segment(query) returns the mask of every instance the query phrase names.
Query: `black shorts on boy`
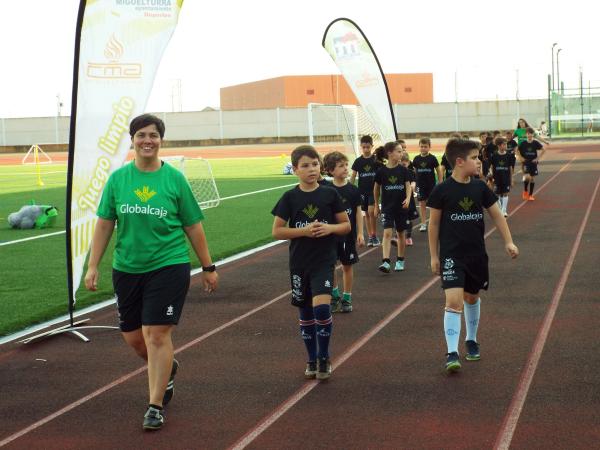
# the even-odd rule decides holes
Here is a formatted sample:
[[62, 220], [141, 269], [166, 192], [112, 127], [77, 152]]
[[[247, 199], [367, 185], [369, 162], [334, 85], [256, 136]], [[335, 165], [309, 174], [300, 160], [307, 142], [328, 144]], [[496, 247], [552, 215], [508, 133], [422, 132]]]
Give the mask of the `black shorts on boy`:
[[423, 186], [417, 186], [416, 188], [417, 196], [417, 200], [420, 201], [427, 201], [432, 191], [435, 186], [433, 185], [427, 185]]
[[529, 161], [525, 161], [523, 165], [523, 173], [526, 174], [533, 176], [537, 176], [538, 174], [538, 164], [535, 162]]
[[489, 282], [488, 257], [486, 253], [478, 256], [446, 257], [441, 257], [440, 260], [441, 269], [440, 270], [442, 282], [442, 289], [463, 288], [465, 292], [472, 294], [476, 294], [481, 290], [488, 290]]
[[361, 210], [364, 212], [368, 211], [368, 207], [374, 205], [374, 194], [372, 190], [369, 192], [362, 192], [360, 193], [361, 203]]
[[407, 208], [400, 211], [395, 212], [382, 212], [382, 220], [383, 228], [385, 229], [394, 228], [397, 232], [401, 232], [407, 229], [409, 225], [409, 217]]
[[340, 240], [337, 245], [337, 256], [342, 265], [347, 266], [355, 264], [359, 262], [359, 258], [358, 253], [356, 249], [356, 237], [351, 233], [345, 237], [345, 239]]
[[498, 195], [508, 194], [510, 191], [510, 187], [512, 187], [508, 184], [496, 184], [495, 187], [495, 194]]
[[190, 262], [165, 266], [149, 272], [141, 273], [127, 273], [113, 269], [113, 286], [116, 294], [119, 317], [119, 327], [122, 332], [130, 332], [138, 329], [143, 325], [178, 325], [190, 283]]
[[321, 295], [327, 295], [331, 296], [332, 292], [333, 279], [334, 275], [334, 265], [327, 265], [301, 269], [290, 269], [290, 276], [292, 291], [291, 305], [298, 307], [311, 306], [313, 297]]

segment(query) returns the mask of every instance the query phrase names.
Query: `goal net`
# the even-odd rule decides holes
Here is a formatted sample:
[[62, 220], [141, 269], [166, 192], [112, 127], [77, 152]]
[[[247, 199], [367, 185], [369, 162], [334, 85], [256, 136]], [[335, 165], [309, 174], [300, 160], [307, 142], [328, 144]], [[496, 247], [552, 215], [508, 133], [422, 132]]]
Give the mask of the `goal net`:
[[210, 164], [206, 159], [200, 158], [190, 158], [183, 156], [161, 156], [162, 160], [172, 165], [185, 174], [186, 178], [190, 185], [195, 198], [199, 205], [204, 209], [210, 208], [219, 206], [220, 198]]
[[308, 103], [308, 112], [309, 141], [311, 145], [331, 145], [343, 150], [350, 157], [350, 161], [361, 154], [360, 145], [361, 136], [368, 135], [372, 137], [374, 148], [383, 144], [381, 138], [360, 105], [351, 105]]

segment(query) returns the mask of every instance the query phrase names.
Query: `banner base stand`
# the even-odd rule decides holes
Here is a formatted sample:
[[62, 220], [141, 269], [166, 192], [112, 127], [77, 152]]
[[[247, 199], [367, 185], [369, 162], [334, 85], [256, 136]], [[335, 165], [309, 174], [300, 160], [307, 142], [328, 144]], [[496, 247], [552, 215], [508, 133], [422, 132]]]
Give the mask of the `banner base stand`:
[[114, 329], [118, 330], [120, 328], [113, 326], [80, 326], [80, 325], [89, 321], [89, 318], [73, 322], [68, 324], [46, 332], [31, 336], [18, 342], [23, 344], [27, 344], [41, 340], [58, 334], [67, 333], [71, 333], [79, 338], [84, 342], [88, 342], [91, 340], [84, 335], [78, 330], [85, 329]]

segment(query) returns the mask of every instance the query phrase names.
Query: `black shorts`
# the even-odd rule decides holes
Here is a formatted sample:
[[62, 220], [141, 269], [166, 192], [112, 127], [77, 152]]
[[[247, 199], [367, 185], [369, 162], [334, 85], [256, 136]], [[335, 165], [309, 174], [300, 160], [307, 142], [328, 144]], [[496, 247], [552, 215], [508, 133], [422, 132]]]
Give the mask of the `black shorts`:
[[337, 255], [338, 259], [342, 264], [347, 266], [355, 264], [359, 262], [359, 258], [358, 253], [356, 250], [356, 239], [353, 233], [349, 233], [342, 241], [338, 241], [337, 248]]
[[405, 230], [409, 227], [410, 223], [409, 216], [409, 210], [404, 208], [399, 211], [396, 211], [392, 213], [388, 212], [382, 212], [382, 223], [384, 229], [394, 228], [396, 231], [401, 232]]
[[327, 295], [331, 296], [334, 276], [334, 264], [306, 269], [290, 269], [290, 276], [292, 292], [291, 305], [299, 307], [312, 306], [312, 298], [319, 295]]
[[427, 201], [434, 187], [435, 186], [417, 186], [416, 188], [417, 196], [417, 200], [420, 201]]
[[120, 331], [127, 332], [137, 330], [143, 325], [176, 325], [179, 321], [190, 283], [190, 263], [184, 263], [165, 266], [150, 272], [140, 273], [127, 273], [113, 269], [113, 285], [117, 300]]
[[510, 191], [510, 184], [496, 184], [495, 187], [495, 192], [497, 195], [508, 194]]
[[419, 213], [416, 206], [416, 202], [414, 196], [411, 199], [409, 208], [408, 213], [408, 220], [415, 220], [420, 218]]
[[487, 290], [489, 286], [488, 256], [486, 254], [477, 256], [466, 256], [459, 259], [454, 257], [444, 257], [440, 258], [440, 270], [442, 282], [442, 289], [459, 288], [464, 288], [464, 291], [471, 294], [476, 294], [481, 290]]
[[529, 161], [525, 161], [523, 164], [523, 173], [532, 176], [537, 176], [538, 174], [538, 163]]
[[361, 210], [366, 212], [367, 210], [368, 212], [368, 207], [374, 205], [374, 195], [373, 191], [369, 192], [362, 192], [360, 193], [361, 199]]

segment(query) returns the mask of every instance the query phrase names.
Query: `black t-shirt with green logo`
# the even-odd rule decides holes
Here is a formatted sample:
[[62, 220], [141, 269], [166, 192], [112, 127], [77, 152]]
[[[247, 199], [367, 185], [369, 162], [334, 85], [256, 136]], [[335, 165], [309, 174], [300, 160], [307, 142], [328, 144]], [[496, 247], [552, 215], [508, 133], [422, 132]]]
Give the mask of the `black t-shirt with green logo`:
[[428, 188], [432, 188], [436, 183], [436, 169], [439, 165], [437, 158], [431, 154], [427, 154], [426, 156], [418, 155], [412, 160], [416, 171], [416, 183], [418, 187], [423, 189]]
[[437, 209], [442, 211], [440, 223], [439, 237], [440, 247], [440, 258], [468, 256], [477, 256], [485, 254], [484, 233], [485, 229], [484, 218], [484, 210], [490, 207], [497, 201], [497, 197], [482, 180], [471, 178], [470, 182], [465, 184], [457, 182], [452, 177], [434, 187], [427, 202], [428, 207]]
[[402, 208], [402, 204], [406, 198], [405, 182], [410, 182], [410, 176], [407, 168], [401, 165], [391, 168], [384, 166], [379, 169], [375, 177], [375, 182], [381, 186], [381, 208], [383, 213], [399, 212]]
[[[335, 215], [346, 210], [340, 196], [336, 190], [327, 186], [320, 186], [312, 192], [303, 192], [298, 185], [296, 187], [284, 193], [271, 212], [271, 214], [285, 220], [290, 228], [303, 228], [315, 221], [332, 224], [337, 223]], [[332, 234], [321, 238], [303, 237], [291, 239], [289, 261], [290, 269], [303, 269], [336, 263], [337, 256], [337, 244], [336, 235]]]
[[450, 178], [451, 174], [452, 176], [453, 169], [450, 164], [446, 157], [445, 153], [444, 153], [441, 160], [441, 165], [444, 166], [445, 172], [445, 179]]
[[491, 157], [491, 164], [493, 173], [494, 181], [496, 185], [501, 185], [505, 186], [510, 184], [510, 170], [514, 165], [513, 159], [514, 157], [506, 152], [504, 154], [496, 153]]
[[374, 155], [366, 159], [363, 155], [356, 158], [352, 165], [352, 170], [357, 172], [358, 178], [358, 188], [361, 193], [372, 193], [373, 191], [374, 179], [377, 171], [382, 165], [381, 163], [377, 162]]
[[355, 186], [347, 182], [344, 186], [337, 186], [334, 184], [333, 186], [341, 196], [342, 202], [348, 215], [351, 225], [351, 234], [354, 239], [356, 239], [357, 233], [357, 224], [356, 210], [361, 204], [361, 197], [359, 189]]
[[524, 141], [518, 144], [518, 149], [520, 154], [527, 162], [535, 160], [538, 156], [537, 152], [543, 148], [542, 144], [538, 141], [534, 139], [532, 142]]

